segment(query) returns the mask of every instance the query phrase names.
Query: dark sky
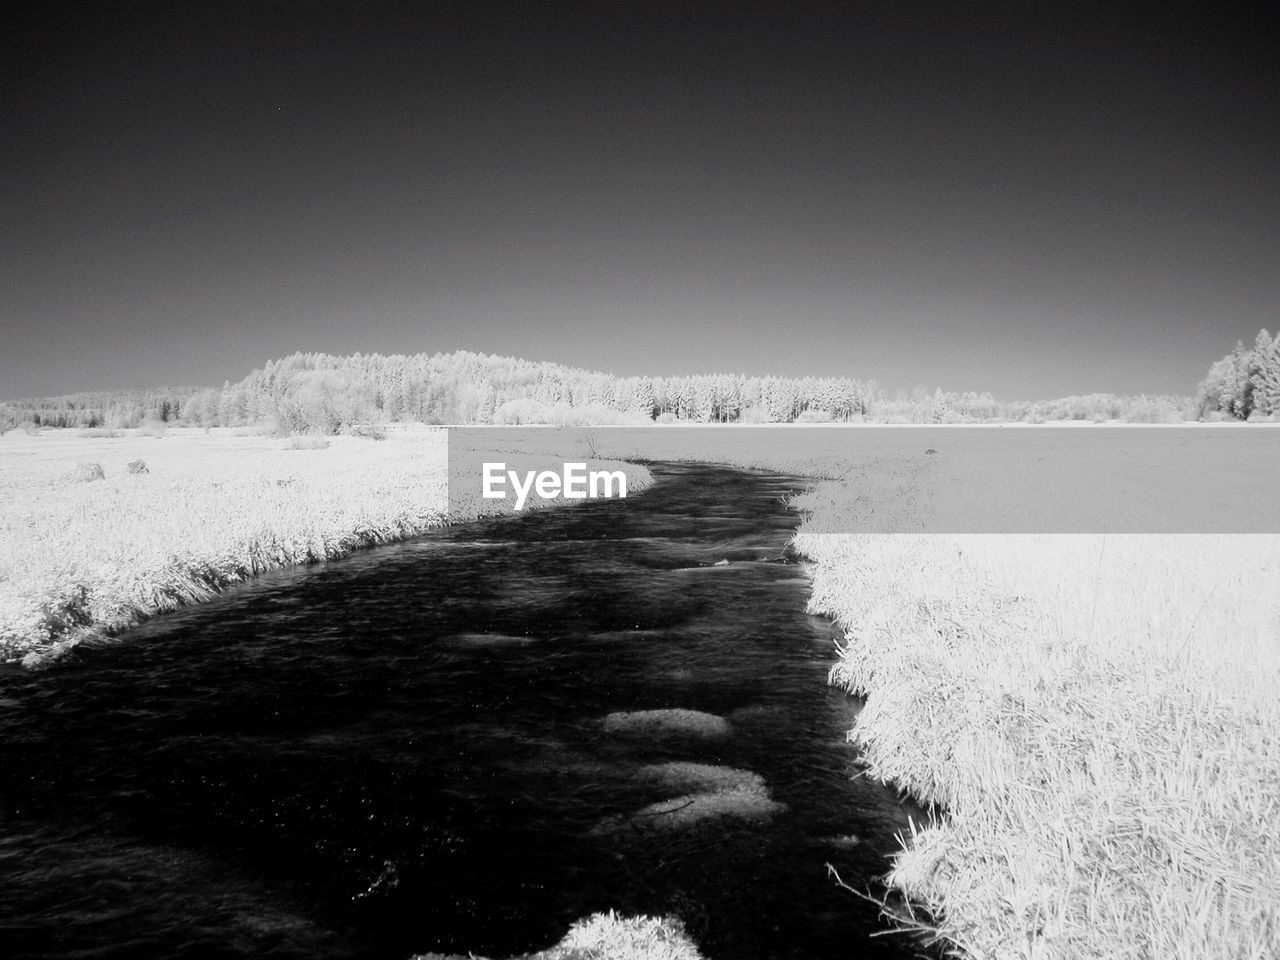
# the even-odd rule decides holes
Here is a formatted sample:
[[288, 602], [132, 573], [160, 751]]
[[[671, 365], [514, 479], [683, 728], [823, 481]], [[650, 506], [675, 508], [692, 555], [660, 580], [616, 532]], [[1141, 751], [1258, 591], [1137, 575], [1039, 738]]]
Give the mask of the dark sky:
[[218, 383], [293, 350], [408, 352], [466, 349], [557, 361], [624, 374], [724, 371], [873, 377], [889, 388], [926, 384], [1030, 399], [1096, 390], [1186, 392], [1235, 341], [1280, 324], [1280, 77], [1276, 38], [1246, 8], [1182, 17], [1174, 5], [852, 2], [815, 5], [552, 3], [308, 3], [36, 4], [6, 16], [0, 78], [0, 397], [110, 387]]

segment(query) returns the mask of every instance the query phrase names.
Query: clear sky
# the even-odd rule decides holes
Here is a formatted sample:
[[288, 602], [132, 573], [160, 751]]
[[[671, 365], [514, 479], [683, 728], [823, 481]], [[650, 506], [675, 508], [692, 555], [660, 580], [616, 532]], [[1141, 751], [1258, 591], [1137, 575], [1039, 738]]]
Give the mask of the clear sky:
[[0, 397], [114, 387], [221, 383], [293, 350], [402, 352], [470, 350], [551, 360], [628, 375], [714, 371], [859, 376], [892, 388], [926, 384], [1030, 399], [1093, 391], [1190, 393], [1212, 360], [1280, 319], [1280, 76], [1275, 39], [1241, 7], [1180, 19], [1176, 5], [985, 3], [779, 3], [763, 14], [747, 3], [470, 3], [130, 3], [31, 6], [5, 25], [0, 70]]

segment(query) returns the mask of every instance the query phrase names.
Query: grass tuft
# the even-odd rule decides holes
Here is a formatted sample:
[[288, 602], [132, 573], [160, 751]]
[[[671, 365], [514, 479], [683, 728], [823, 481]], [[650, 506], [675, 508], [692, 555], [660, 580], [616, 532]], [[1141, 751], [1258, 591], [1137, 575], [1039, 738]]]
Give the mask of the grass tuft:
[[[672, 918], [656, 918], [645, 916], [625, 917], [612, 912], [596, 914], [574, 923], [561, 942], [546, 950], [527, 955], [517, 960], [702, 960], [702, 956], [687, 935], [680, 921]], [[419, 954], [411, 960], [484, 960], [471, 955], [467, 958], [437, 953]]]

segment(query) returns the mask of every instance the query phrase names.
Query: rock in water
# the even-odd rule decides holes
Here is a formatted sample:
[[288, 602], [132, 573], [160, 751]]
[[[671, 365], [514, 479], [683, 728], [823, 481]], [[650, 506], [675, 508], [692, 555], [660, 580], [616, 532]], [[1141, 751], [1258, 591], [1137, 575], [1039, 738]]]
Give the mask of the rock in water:
[[711, 792], [690, 794], [651, 804], [638, 811], [627, 820], [628, 829], [663, 832], [685, 829], [705, 820], [728, 817], [748, 821], [764, 821], [787, 809], [785, 805], [773, 800], [765, 787], [745, 786]]
[[706, 738], [725, 736], [730, 732], [730, 725], [723, 717], [699, 711], [686, 709], [661, 709], [655, 710], [610, 713], [603, 719], [603, 728], [606, 733], [636, 736], [680, 736]]
[[760, 775], [752, 771], [726, 766], [682, 761], [642, 765], [636, 772], [639, 779], [657, 784], [682, 794], [711, 792], [738, 789], [765, 790], [765, 782]]
[[641, 766], [637, 772], [639, 780], [651, 782], [680, 793], [676, 796], [646, 805], [632, 814], [607, 818], [591, 830], [591, 835], [608, 835], [620, 832], [663, 833], [687, 829], [706, 821], [726, 818], [748, 822], [761, 822], [787, 810], [786, 805], [772, 799], [764, 779], [753, 771], [721, 766], [683, 762]]

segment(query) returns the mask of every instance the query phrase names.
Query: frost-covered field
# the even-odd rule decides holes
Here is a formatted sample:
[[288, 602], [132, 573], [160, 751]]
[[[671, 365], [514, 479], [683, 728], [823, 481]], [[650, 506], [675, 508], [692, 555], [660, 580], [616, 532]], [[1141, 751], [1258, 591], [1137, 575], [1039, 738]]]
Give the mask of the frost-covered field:
[[[357, 548], [410, 536], [443, 523], [446, 509], [446, 445], [443, 431], [401, 431], [384, 442], [340, 436], [316, 443], [241, 434], [231, 430], [170, 430], [158, 438], [129, 431], [118, 437], [81, 436], [67, 430], [28, 436], [14, 431], [0, 440], [0, 659], [11, 659], [91, 629], [110, 633], [149, 614], [206, 598], [226, 586], [270, 569], [339, 556]], [[149, 472], [129, 473], [127, 464], [141, 459]], [[88, 480], [97, 472], [79, 464], [98, 464], [105, 476]]]
[[[811, 610], [836, 617], [847, 635], [832, 681], [869, 699], [852, 735], [863, 744], [872, 774], [942, 807], [941, 821], [911, 838], [890, 880], [935, 913], [942, 936], [974, 957], [1262, 958], [1280, 955], [1280, 699], [1280, 537], [1264, 535], [801, 535], [797, 546], [816, 564]], [[823, 491], [810, 504], [821, 515]]]

